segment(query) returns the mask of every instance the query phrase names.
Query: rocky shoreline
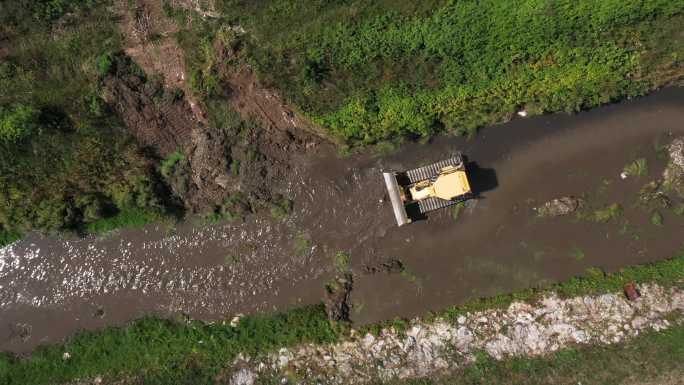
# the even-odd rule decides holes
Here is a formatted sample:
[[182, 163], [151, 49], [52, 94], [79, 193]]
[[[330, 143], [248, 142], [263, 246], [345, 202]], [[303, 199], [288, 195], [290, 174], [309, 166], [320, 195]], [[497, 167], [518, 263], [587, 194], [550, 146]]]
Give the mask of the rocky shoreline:
[[594, 296], [584, 296], [562, 299], [556, 293], [549, 293], [535, 303], [514, 302], [505, 309], [495, 309], [463, 314], [452, 322], [439, 318], [428, 322], [415, 319], [404, 332], [393, 328], [383, 329], [378, 336], [352, 331], [350, 337], [339, 343], [324, 346], [306, 345], [280, 351], [264, 357], [239, 357], [233, 364], [234, 371], [231, 376], [231, 385], [250, 385], [260, 383], [267, 379], [280, 379], [280, 383], [293, 383], [330, 384], [359, 384], [395, 379], [407, 379], [444, 374], [475, 362], [477, 353], [484, 352], [498, 360], [516, 356], [538, 356], [576, 345], [618, 343], [650, 330], [665, 330], [673, 324], [682, 322], [684, 311], [684, 291], [680, 288], [667, 288], [654, 284], [644, 284], [637, 287], [640, 297], [632, 301], [622, 293], [612, 293]]

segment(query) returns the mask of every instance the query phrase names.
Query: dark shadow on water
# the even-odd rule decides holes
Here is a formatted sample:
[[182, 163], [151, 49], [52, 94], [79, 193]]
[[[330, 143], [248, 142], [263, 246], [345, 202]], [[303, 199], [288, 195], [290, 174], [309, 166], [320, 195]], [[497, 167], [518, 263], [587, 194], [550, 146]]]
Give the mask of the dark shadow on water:
[[485, 192], [495, 190], [498, 186], [498, 178], [495, 170], [491, 168], [483, 168], [478, 165], [477, 162], [467, 162], [466, 167], [471, 188], [476, 197]]

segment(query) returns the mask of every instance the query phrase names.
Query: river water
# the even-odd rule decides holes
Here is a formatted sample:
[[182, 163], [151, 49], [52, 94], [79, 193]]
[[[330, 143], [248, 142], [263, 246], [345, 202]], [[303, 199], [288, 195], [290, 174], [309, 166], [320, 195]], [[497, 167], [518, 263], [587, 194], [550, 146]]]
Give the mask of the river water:
[[[350, 256], [355, 285], [351, 296], [352, 320], [360, 324], [400, 316], [410, 317], [475, 298], [564, 279], [596, 266], [610, 272], [623, 266], [671, 257], [684, 247], [684, 218], [662, 209], [663, 226], [650, 224], [652, 212], [636, 207], [637, 195], [643, 185], [661, 176], [666, 160], [661, 149], [675, 136], [684, 134], [684, 88], [669, 88], [643, 98], [572, 115], [560, 114], [522, 119], [482, 130], [474, 139], [439, 137], [426, 144], [410, 143], [385, 156], [366, 154], [340, 158], [334, 149], [323, 146], [315, 152], [298, 156], [289, 180], [283, 182], [287, 195], [295, 201], [293, 214], [278, 222], [266, 214], [252, 216], [243, 222], [207, 224], [190, 221], [174, 226], [159, 224], [136, 230], [125, 230], [97, 238], [71, 239], [34, 234], [0, 250], [0, 349], [24, 354], [42, 343], [54, 343], [78, 330], [120, 325], [145, 315], [174, 316], [183, 315], [210, 321], [228, 319], [237, 314], [278, 310], [322, 300], [325, 283], [335, 274], [334, 255], [342, 251]], [[471, 183], [480, 194], [456, 221], [446, 209], [403, 228], [396, 227], [381, 176], [381, 170], [411, 168], [447, 157], [455, 149], [468, 155]], [[583, 196], [591, 208], [617, 203], [625, 209], [623, 215], [608, 223], [596, 223], [571, 217], [538, 219], [533, 209], [547, 200], [566, 195]], [[622, 180], [619, 175], [626, 164], [638, 158], [646, 158], [650, 175]], [[399, 260], [404, 270], [382, 269]]]

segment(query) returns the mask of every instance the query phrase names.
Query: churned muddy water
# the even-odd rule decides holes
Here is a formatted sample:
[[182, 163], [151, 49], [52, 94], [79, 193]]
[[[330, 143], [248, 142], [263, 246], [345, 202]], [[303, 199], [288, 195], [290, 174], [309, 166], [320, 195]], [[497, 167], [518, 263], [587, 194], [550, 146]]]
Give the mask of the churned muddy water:
[[[409, 144], [386, 156], [361, 155], [340, 159], [332, 148], [321, 148], [316, 154], [302, 155], [287, 182], [283, 181], [287, 195], [295, 201], [293, 213], [282, 222], [263, 214], [239, 222], [210, 225], [188, 223], [173, 227], [158, 225], [139, 230], [122, 231], [102, 238], [66, 239], [34, 235], [0, 250], [0, 349], [26, 353], [41, 343], [56, 341], [76, 331], [120, 324], [147, 314], [166, 316], [186, 315], [207, 320], [224, 320], [236, 314], [281, 309], [322, 300], [324, 284], [335, 274], [334, 254], [342, 251], [350, 256], [354, 282], [351, 300], [353, 321], [360, 324], [400, 316], [412, 316], [474, 298], [567, 278], [594, 266], [610, 271], [625, 266], [674, 256], [684, 245], [684, 218], [662, 208], [663, 225], [651, 224], [652, 212], [636, 207], [637, 197], [642, 186], [661, 175], [666, 161], [661, 150], [676, 135], [684, 135], [684, 88], [662, 90], [652, 96], [575, 115], [553, 115], [515, 121], [483, 130], [475, 139], [439, 138], [427, 144]], [[456, 149], [464, 152], [470, 160], [471, 182], [480, 193], [480, 199], [472, 201], [456, 221], [446, 209], [403, 228], [396, 227], [380, 172], [384, 169], [402, 170], [441, 159]], [[566, 195], [583, 196], [591, 209], [619, 202], [625, 213], [607, 223], [597, 223], [574, 216], [540, 219], [532, 209], [549, 200]], [[649, 174], [641, 177], [619, 178], [624, 166], [638, 158], [646, 158]], [[387, 268], [398, 261], [404, 268]]]

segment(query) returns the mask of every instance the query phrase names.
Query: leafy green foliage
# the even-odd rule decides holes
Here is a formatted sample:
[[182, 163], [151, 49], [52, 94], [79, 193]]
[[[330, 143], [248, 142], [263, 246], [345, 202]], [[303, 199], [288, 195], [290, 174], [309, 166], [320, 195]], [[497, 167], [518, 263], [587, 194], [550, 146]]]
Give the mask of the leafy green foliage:
[[112, 53], [107, 52], [99, 56], [96, 61], [96, 67], [97, 71], [100, 76], [104, 76], [108, 74], [112, 71], [114, 63], [114, 58]]
[[11, 243], [21, 238], [21, 234], [14, 232], [6, 231], [2, 230], [1, 232], [0, 230], [0, 247], [2, 247]]
[[6, 110], [0, 107], [0, 143], [9, 144], [14, 143], [31, 135], [38, 128], [38, 123], [39, 111], [30, 106], [20, 105]]
[[292, 210], [293, 202], [287, 198], [281, 197], [276, 197], [272, 203], [271, 201], [271, 206], [270, 210], [271, 216], [275, 219], [279, 220], [283, 220], [290, 214]]
[[626, 175], [631, 176], [644, 176], [648, 175], [648, 164], [646, 158], [639, 158], [625, 166], [623, 171]]
[[[93, 234], [104, 234], [117, 229], [124, 228], [139, 228], [163, 218], [158, 210], [147, 210], [136, 207], [132, 208], [125, 208], [114, 215], [104, 218], [97, 219], [91, 222], [86, 224], [86, 232]], [[96, 216], [92, 218], [97, 218]]]
[[182, 152], [176, 151], [170, 155], [160, 163], [160, 171], [161, 175], [167, 178], [171, 175], [174, 169], [179, 162], [185, 159], [185, 157]]
[[99, 81], [109, 64], [110, 55], [102, 53], [119, 51], [121, 44], [119, 30], [114, 16], [101, 1], [43, 0], [32, 2], [2, 2], [0, 34], [7, 49], [0, 65], [0, 152], [0, 233], [21, 234], [33, 229], [52, 231], [66, 229], [84, 231], [108, 228], [115, 224], [124, 224], [134, 211], [162, 213], [162, 207], [157, 195], [159, 185], [153, 170], [137, 149], [136, 143], [129, 137], [118, 118], [113, 116], [100, 96]]
[[654, 211], [651, 216], [650, 220], [651, 224], [655, 225], [656, 226], [663, 226], [664, 220], [664, 219], [661, 213], [657, 211]]
[[592, 220], [596, 222], [603, 223], [610, 222], [608, 221], [614, 220], [621, 216], [623, 212], [621, 205], [615, 203], [596, 210], [593, 213]]
[[504, 120], [522, 106], [532, 113], [559, 111], [576, 111], [627, 96], [637, 95], [666, 80], [654, 78], [668, 66], [676, 66], [684, 47], [667, 41], [677, 41], [676, 36], [684, 24], [682, 1], [648, 0], [637, 2], [580, 0], [542, 1], [533, 0], [439, 1], [382, 1], [352, 0], [341, 2], [271, 0], [262, 2], [219, 0], [217, 5], [230, 21], [242, 25], [249, 33], [244, 39], [249, 62], [255, 67], [262, 81], [275, 87], [316, 122], [351, 143], [372, 143], [401, 136], [416, 137], [443, 131], [467, 133], [480, 126]]
[[338, 251], [333, 257], [333, 264], [336, 269], [340, 272], [345, 272], [350, 269], [351, 259], [350, 255], [347, 253], [342, 251]]

